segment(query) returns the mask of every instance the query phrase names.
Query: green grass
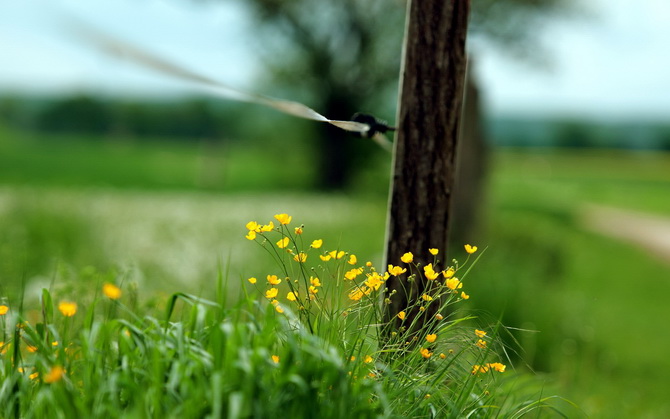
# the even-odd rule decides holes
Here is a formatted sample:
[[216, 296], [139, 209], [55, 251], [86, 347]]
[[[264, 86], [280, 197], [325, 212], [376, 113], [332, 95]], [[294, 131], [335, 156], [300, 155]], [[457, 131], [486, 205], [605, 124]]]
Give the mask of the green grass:
[[[201, 149], [183, 144], [155, 143], [118, 145], [71, 138], [71, 153], [61, 146], [44, 144], [45, 139], [5, 131], [0, 143], [0, 293], [17, 292], [24, 277], [28, 282], [26, 300], [35, 302], [41, 285], [82, 277], [84, 282], [117, 279], [136, 282], [150, 295], [186, 290], [201, 295], [211, 295], [221, 266], [235, 285], [245, 278], [272, 272], [272, 264], [243, 248], [244, 224], [251, 219], [264, 219], [277, 212], [289, 212], [328, 242], [336, 243], [379, 265], [382, 255], [386, 200], [381, 192], [387, 176], [385, 169], [370, 173], [360, 188], [374, 188], [373, 193], [349, 196], [282, 192], [307, 185], [312, 172], [305, 166], [303, 174], [286, 173], [273, 154], [233, 147], [226, 149], [227, 173], [222, 182], [205, 185], [197, 180]], [[590, 202], [670, 216], [669, 153], [630, 153], [602, 150], [498, 150], [493, 156], [487, 212], [487, 235], [475, 244], [489, 248], [466, 284], [472, 297], [469, 304], [482, 319], [496, 319], [503, 312], [505, 325], [540, 331], [514, 333], [525, 348], [524, 360], [539, 372], [547, 372], [562, 394], [578, 403], [591, 417], [670, 417], [664, 392], [670, 339], [659, 331], [670, 312], [663, 300], [670, 290], [668, 266], [636, 247], [592, 233], [581, 224], [580, 210]], [[86, 174], [94, 160], [110, 160], [101, 172]], [[305, 163], [298, 155], [291, 167]], [[247, 186], [256, 193], [239, 192]]]

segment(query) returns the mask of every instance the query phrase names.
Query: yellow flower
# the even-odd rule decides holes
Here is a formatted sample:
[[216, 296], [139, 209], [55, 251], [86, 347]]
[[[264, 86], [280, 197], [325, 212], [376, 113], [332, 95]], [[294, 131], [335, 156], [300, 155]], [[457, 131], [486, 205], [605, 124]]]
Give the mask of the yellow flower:
[[287, 214], [276, 214], [274, 217], [280, 224], [285, 225], [289, 224], [291, 222], [292, 218], [292, 216], [290, 216]]
[[[319, 290], [318, 289], [318, 288], [312, 285], [310, 285], [308, 289], [310, 294], [313, 295], [317, 294]], [[310, 298], [311, 300], [311, 295]]]
[[490, 366], [489, 367], [499, 372], [505, 372], [507, 366], [501, 363], [490, 363], [486, 365]]
[[329, 252], [329, 254], [332, 258], [337, 259], [341, 259], [346, 253], [346, 252], [342, 250], [338, 251], [334, 250], [334, 251]]
[[424, 271], [425, 277], [429, 280], [435, 280], [438, 276], [439, 274], [435, 272], [432, 263], [425, 266], [424, 267]]
[[250, 231], [254, 231], [255, 232], [260, 228], [259, 224], [255, 221], [251, 221], [246, 224], [246, 228]]
[[351, 265], [355, 265], [357, 263], [357, 259], [356, 255], [352, 254], [351, 254], [349, 258], [348, 263]]
[[323, 240], [321, 239], [316, 239], [318, 240], [314, 240], [311, 244], [311, 247], [317, 249], [321, 248], [323, 243]]
[[460, 280], [456, 278], [450, 278], [445, 281], [445, 284], [449, 289], [454, 290], [462, 288], [462, 284]]
[[423, 300], [426, 301], [432, 301], [433, 299], [430, 295], [426, 294], [423, 294], [422, 297]]
[[280, 360], [279, 356], [275, 355], [272, 355], [271, 357], [272, 361], [276, 364], [278, 364]]
[[366, 355], [364, 359], [364, 363], [370, 363], [374, 361], [374, 360], [370, 355]]
[[471, 297], [463, 291], [461, 294], [461, 298], [465, 300], [469, 299]]
[[402, 268], [399, 266], [394, 266], [389, 264], [388, 267], [388, 273], [394, 276], [398, 276], [406, 272], [406, 268]]
[[283, 308], [279, 305], [275, 305], [275, 309], [278, 313], [282, 313], [284, 312]]
[[486, 332], [481, 330], [475, 329], [475, 335], [479, 338], [483, 338], [487, 334]]
[[478, 373], [484, 373], [488, 371], [488, 367], [484, 366], [477, 365], [473, 365], [473, 368], [471, 374], [474, 375]]
[[256, 284], [257, 280], [255, 277], [251, 277], [247, 279], [249, 280], [248, 281], [252, 284]]
[[445, 359], [446, 358], [446, 354], [442, 353], [440, 353], [439, 356], [441, 359]]
[[407, 252], [401, 256], [401, 261], [408, 264], [409, 262], [410, 264], [413, 260], [413, 255], [411, 252]]
[[44, 378], [44, 382], [47, 383], [53, 383], [57, 382], [61, 380], [65, 372], [64, 368], [61, 366], [53, 366]]
[[426, 339], [427, 342], [432, 343], [437, 339], [437, 334], [428, 334], [425, 339]]
[[355, 268], [350, 270], [345, 273], [345, 279], [352, 280], [353, 280], [359, 275], [363, 273], [363, 268]]
[[452, 268], [448, 268], [448, 269], [442, 272], [443, 276], [446, 278], [451, 278], [455, 274], [455, 270]]
[[487, 344], [487, 342], [481, 339], [479, 339], [476, 343], [477, 346], [481, 348], [486, 348]]
[[370, 294], [371, 290], [370, 288], [363, 286], [365, 287], [357, 287], [350, 292], [349, 294], [349, 298], [354, 301], [358, 301], [364, 296], [366, 296]]
[[38, 348], [35, 346], [27, 344], [26, 349], [29, 351], [27, 352], [33, 353], [37, 352]]
[[303, 263], [307, 260], [307, 254], [302, 252], [301, 252], [294, 256], [294, 259], [296, 262]]
[[290, 301], [296, 301], [298, 296], [297, 292], [289, 292], [286, 298]]
[[319, 287], [322, 286], [322, 285], [319, 278], [317, 277], [311, 277], [310, 275], [310, 284], [315, 287]]
[[295, 233], [295, 234], [299, 235], [303, 234], [303, 228], [301, 227], [297, 227], [294, 229]]
[[247, 235], [245, 235], [245, 239], [246, 238], [249, 240], [255, 240], [256, 236], [256, 232], [252, 230], [253, 231], [249, 231]]
[[432, 352], [431, 352], [426, 348], [421, 348], [420, 353], [423, 358], [428, 359], [432, 356]]
[[371, 273], [373, 274], [368, 274], [365, 283], [366, 286], [376, 291], [380, 288], [383, 283], [385, 278], [380, 275], [376, 272]]
[[6, 305], [0, 305], [0, 315], [4, 315], [9, 312], [9, 307]]
[[61, 301], [58, 306], [58, 308], [62, 315], [66, 317], [72, 317], [77, 311], [77, 304], [73, 302], [65, 301]]
[[331, 255], [329, 254], [325, 254], [327, 255], [321, 255], [319, 256], [322, 261], [329, 261], [331, 259]]
[[275, 275], [267, 275], [267, 281], [272, 285], [277, 285], [281, 283], [282, 281], [283, 280], [277, 277], [279, 276]]
[[477, 246], [472, 246], [468, 244], [467, 243], [464, 247], [466, 251], [468, 254], [472, 254], [476, 252], [477, 250]]
[[398, 313], [397, 316], [400, 320], [404, 320], [406, 317], [406, 312], [404, 311], [402, 311]]
[[289, 237], [285, 237], [276, 242], [276, 245], [281, 249], [285, 248], [288, 246], [289, 242]]
[[32, 380], [36, 380], [39, 376], [39, 372], [35, 372], [31, 374], [30, 373], [29, 378]]
[[278, 293], [278, 289], [273, 287], [273, 288], [268, 289], [265, 294], [265, 297], [269, 299], [273, 299], [273, 298], [277, 297]]
[[264, 225], [260, 227], [260, 232], [269, 232], [273, 230], [274, 228], [274, 224], [271, 220], [267, 225]]
[[436, 248], [430, 248], [429, 251], [432, 255], [436, 256], [439, 252], [440, 251]]
[[365, 265], [366, 265], [366, 267], [370, 268], [374, 265], [371, 263], [373, 262], [367, 261]]
[[103, 294], [107, 297], [111, 299], [116, 300], [120, 298], [122, 294], [122, 290], [120, 288], [113, 284], [109, 283], [105, 283], [103, 286]]
[[442, 315], [438, 313], [435, 316], [435, 317], [438, 321], [443, 319], [443, 315]]

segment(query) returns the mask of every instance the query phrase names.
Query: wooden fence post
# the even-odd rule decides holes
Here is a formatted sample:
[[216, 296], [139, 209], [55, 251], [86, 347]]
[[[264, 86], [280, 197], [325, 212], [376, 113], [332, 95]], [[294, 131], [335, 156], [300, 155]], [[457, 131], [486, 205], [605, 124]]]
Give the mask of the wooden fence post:
[[[395, 142], [393, 172], [388, 215], [385, 259], [387, 263], [399, 265], [401, 256], [406, 252], [413, 252], [416, 261], [424, 266], [432, 261], [428, 248], [438, 248], [444, 258], [446, 251], [451, 201], [455, 175], [455, 163], [466, 68], [465, 43], [470, 0], [411, 0], [408, 9], [397, 123], [398, 127]], [[385, 320], [400, 325], [400, 320], [395, 316], [401, 311], [406, 311], [406, 325], [420, 314], [426, 319], [434, 313], [406, 309], [422, 295], [427, 285], [418, 278], [406, 289], [398, 278], [391, 276], [386, 283], [388, 292], [395, 292], [385, 312]], [[416, 321], [417, 328], [421, 327], [424, 321]]]

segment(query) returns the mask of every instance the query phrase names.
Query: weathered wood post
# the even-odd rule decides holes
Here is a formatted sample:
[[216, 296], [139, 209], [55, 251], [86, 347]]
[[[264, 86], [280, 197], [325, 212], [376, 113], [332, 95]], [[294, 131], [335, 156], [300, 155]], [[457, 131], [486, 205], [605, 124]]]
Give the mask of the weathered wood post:
[[[400, 257], [406, 252], [412, 252], [417, 262], [424, 266], [431, 261], [428, 248], [439, 248], [443, 258], [446, 252], [452, 193], [455, 175], [455, 163], [466, 68], [465, 44], [470, 0], [411, 0], [408, 7], [398, 115], [396, 119], [398, 127], [395, 142], [393, 171], [387, 225], [386, 261], [395, 265], [400, 264]], [[396, 315], [401, 311], [407, 311], [406, 325], [419, 314], [418, 310], [407, 310], [408, 301], [419, 298], [427, 285], [417, 278], [407, 290], [396, 277], [390, 277], [386, 284], [389, 292], [396, 291], [385, 311], [386, 320], [400, 322]], [[427, 311], [422, 314], [426, 318], [435, 313]]]

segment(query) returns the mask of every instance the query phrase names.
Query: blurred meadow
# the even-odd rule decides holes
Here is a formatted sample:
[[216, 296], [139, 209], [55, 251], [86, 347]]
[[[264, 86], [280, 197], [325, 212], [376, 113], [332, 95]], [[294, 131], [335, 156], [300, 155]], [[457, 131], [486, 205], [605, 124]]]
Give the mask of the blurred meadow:
[[[206, 296], [215, 291], [218, 276], [225, 277], [230, 295], [236, 295], [245, 278], [274, 272], [274, 262], [244, 237], [248, 220], [268, 221], [275, 213], [288, 213], [330, 246], [347, 249], [378, 266], [382, 264], [391, 156], [360, 139], [321, 130], [314, 124], [255, 107], [195, 95], [145, 98], [99, 95], [95, 91], [25, 92], [4, 87], [0, 94], [0, 299], [16, 303], [20, 298], [36, 302], [43, 287], [79, 293], [82, 284], [98, 285], [105, 278], [121, 278], [121, 282], [135, 284], [148, 299], [181, 291]], [[596, 118], [524, 113], [504, 114], [486, 111], [486, 83], [482, 83], [483, 113], [481, 123], [487, 146], [483, 193], [477, 199], [478, 217], [474, 220], [455, 219], [454, 223], [477, 223], [467, 238], [486, 251], [468, 278], [468, 308], [483, 318], [503, 320], [523, 347], [514, 368], [534, 371], [557, 393], [573, 401], [590, 417], [670, 417], [665, 387], [670, 367], [667, 359], [670, 337], [663, 319], [670, 317], [670, 252], [642, 247], [636, 241], [610, 237], [593, 224], [593, 216], [608, 224], [606, 208], [624, 210], [636, 217], [655, 216], [670, 221], [670, 124], [661, 117]], [[274, 41], [287, 52], [282, 62], [271, 62], [255, 87], [289, 98], [307, 99], [330, 117], [348, 119], [351, 105], [380, 110], [380, 115], [392, 122], [396, 85], [385, 80], [386, 89], [373, 96], [360, 79], [342, 79], [340, 83], [362, 82], [358, 98], [338, 98], [339, 85], [320, 85], [323, 74], [309, 74], [312, 63], [304, 50], [291, 50], [290, 35]], [[347, 173], [341, 174], [324, 159], [335, 158], [319, 141], [334, 135], [346, 149]], [[280, 25], [262, 8], [258, 37]], [[381, 52], [375, 60], [399, 54], [400, 38], [386, 39], [397, 50]], [[378, 29], [385, 35], [402, 16], [402, 2], [395, 2], [397, 19]], [[464, 258], [463, 243], [452, 243], [448, 258]], [[302, 77], [305, 84], [293, 90], [289, 84]], [[397, 77], [398, 55], [388, 70]], [[477, 29], [488, 15], [481, 13], [473, 28]], [[328, 88], [331, 100], [317, 99]], [[638, 232], [642, 235], [664, 234], [658, 230]], [[286, 74], [293, 64], [302, 72]], [[380, 73], [376, 83], [391, 77]]]

